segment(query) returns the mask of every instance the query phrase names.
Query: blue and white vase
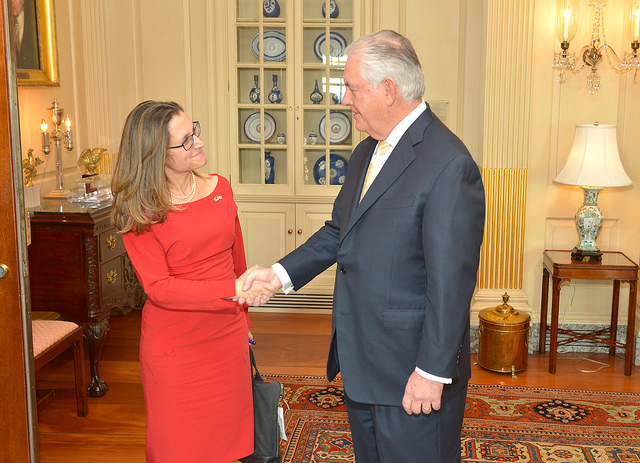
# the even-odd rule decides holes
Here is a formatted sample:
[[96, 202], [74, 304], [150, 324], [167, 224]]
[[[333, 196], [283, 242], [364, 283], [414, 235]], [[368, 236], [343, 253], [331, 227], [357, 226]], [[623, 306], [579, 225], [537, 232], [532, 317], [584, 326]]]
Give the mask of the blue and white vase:
[[253, 103], [259, 103], [260, 101], [260, 96], [259, 79], [258, 81], [259, 76], [258, 75], [254, 75], [254, 87], [250, 90], [249, 95], [250, 101]]
[[309, 135], [308, 138], [310, 144], [313, 145], [317, 144], [318, 138], [317, 134], [316, 133], [312, 131]]
[[278, 17], [280, 13], [280, 6], [277, 0], [265, 0], [263, 4], [263, 13], [264, 17], [268, 17], [273, 18]]
[[275, 159], [271, 155], [271, 151], [265, 151], [265, 184], [274, 184], [275, 171], [274, 169], [275, 163]]
[[339, 97], [335, 93], [331, 93], [331, 97], [334, 104], [340, 104], [341, 101]]
[[319, 91], [317, 78], [315, 82], [315, 87], [311, 94], [310, 93], [310, 98], [313, 102], [314, 104], [318, 104], [322, 101], [323, 97], [323, 94]]
[[[339, 13], [339, 8], [337, 4], [336, 0], [330, 0], [329, 3], [329, 8], [330, 18], [334, 19], [338, 17]], [[323, 4], [322, 9], [322, 13], [323, 17], [326, 17], [326, 0]]]
[[282, 95], [281, 92], [278, 87], [277, 80], [278, 75], [273, 75], [273, 87], [268, 95], [268, 100], [272, 103], [280, 103], [282, 99]]

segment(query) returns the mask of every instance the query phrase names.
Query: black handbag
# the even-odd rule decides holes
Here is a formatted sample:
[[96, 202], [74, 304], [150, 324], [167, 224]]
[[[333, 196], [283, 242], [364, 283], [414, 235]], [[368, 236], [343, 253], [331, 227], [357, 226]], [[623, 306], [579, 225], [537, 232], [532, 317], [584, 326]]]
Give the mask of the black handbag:
[[283, 393], [283, 385], [278, 381], [265, 382], [260, 375], [253, 352], [250, 347], [250, 354], [252, 369], [253, 403], [254, 407], [254, 453], [239, 460], [243, 463], [282, 463], [282, 457], [280, 449], [280, 436], [278, 426], [278, 411], [280, 399]]

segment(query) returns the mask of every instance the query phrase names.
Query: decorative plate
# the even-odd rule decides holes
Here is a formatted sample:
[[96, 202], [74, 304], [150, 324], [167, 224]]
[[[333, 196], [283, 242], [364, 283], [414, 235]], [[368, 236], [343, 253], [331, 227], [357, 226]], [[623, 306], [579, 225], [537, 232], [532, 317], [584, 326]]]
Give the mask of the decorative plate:
[[[286, 55], [286, 38], [284, 33], [276, 30], [268, 30], [264, 32], [264, 61], [272, 62], [285, 60]], [[251, 43], [251, 48], [256, 58], [259, 58], [260, 46], [260, 34], [256, 34]]]
[[[332, 111], [329, 116], [329, 140], [331, 144], [339, 144], [345, 141], [351, 135], [351, 122], [349, 117], [343, 113], [338, 111]], [[319, 132], [321, 137], [326, 140], [326, 116], [323, 116], [319, 124]]]
[[[248, 116], [244, 123], [244, 132], [247, 138], [253, 142], [260, 143], [261, 139], [261, 135], [262, 128], [260, 124], [260, 112], [255, 112]], [[276, 129], [276, 123], [274, 118], [269, 113], [265, 112], [264, 115], [264, 140], [265, 142], [269, 140], [274, 136]]]
[[[330, 165], [329, 176], [331, 185], [341, 185], [345, 182], [347, 167], [347, 162], [345, 158], [338, 154], [334, 153], [330, 153]], [[314, 166], [313, 171], [314, 178], [317, 184], [326, 185], [326, 157], [323, 156], [317, 160]]]
[[[336, 59], [342, 57], [347, 46], [347, 41], [341, 34], [331, 31], [330, 35], [329, 54], [331, 58]], [[320, 61], [325, 62], [326, 58], [326, 33], [322, 32], [316, 39], [314, 43], [314, 52], [316, 56]]]

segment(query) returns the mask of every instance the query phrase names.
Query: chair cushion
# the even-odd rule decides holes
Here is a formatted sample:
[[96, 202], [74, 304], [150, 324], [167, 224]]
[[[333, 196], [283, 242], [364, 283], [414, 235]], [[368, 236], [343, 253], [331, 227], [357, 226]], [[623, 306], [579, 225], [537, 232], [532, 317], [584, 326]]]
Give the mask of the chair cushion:
[[63, 338], [79, 326], [72, 322], [57, 320], [32, 320], [33, 355], [36, 357], [45, 350]]

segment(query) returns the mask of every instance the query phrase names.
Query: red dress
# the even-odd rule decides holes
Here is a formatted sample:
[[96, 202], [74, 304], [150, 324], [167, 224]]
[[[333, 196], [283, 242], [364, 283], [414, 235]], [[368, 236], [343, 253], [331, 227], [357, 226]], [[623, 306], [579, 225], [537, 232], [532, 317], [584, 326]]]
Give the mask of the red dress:
[[250, 364], [248, 346], [248, 316], [240, 305], [224, 298], [235, 296], [235, 279], [247, 269], [240, 226], [231, 188], [227, 180], [218, 175], [218, 184], [211, 195], [183, 206], [182, 211], [170, 211], [164, 223], [154, 225], [150, 231], [137, 235], [131, 232], [124, 234], [125, 247], [149, 299], [143, 307], [140, 350], [141, 376], [147, 414], [147, 433], [146, 452], [148, 462], [226, 463], [253, 453], [253, 418]]

